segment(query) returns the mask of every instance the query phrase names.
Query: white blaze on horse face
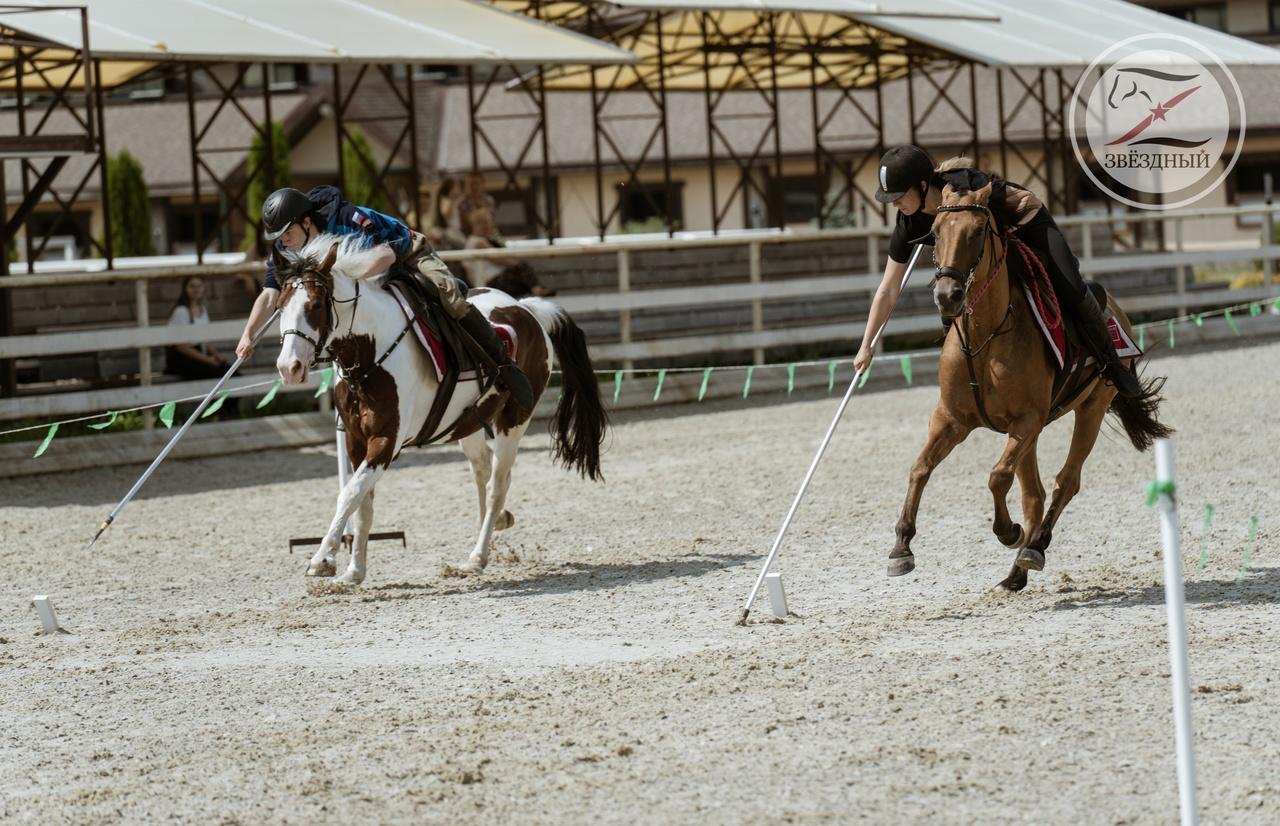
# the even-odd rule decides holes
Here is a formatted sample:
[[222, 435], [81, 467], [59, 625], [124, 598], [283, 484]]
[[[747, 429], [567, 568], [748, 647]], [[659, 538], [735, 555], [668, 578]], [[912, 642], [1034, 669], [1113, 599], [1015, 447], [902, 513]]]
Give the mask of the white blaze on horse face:
[[[281, 350], [276, 363], [277, 370], [283, 382], [290, 385], [302, 383], [306, 380], [308, 367], [314, 354], [314, 346], [300, 335], [289, 334], [283, 336]], [[282, 308], [280, 326], [281, 331], [295, 330], [317, 340], [317, 332], [306, 322], [305, 313], [308, 296], [305, 288], [297, 287], [290, 291], [288, 299]]]

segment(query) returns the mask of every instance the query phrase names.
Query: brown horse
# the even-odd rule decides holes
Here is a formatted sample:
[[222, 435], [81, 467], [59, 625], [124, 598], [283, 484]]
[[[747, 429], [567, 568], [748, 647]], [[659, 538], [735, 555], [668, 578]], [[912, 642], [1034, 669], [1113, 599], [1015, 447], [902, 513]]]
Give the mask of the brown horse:
[[[942, 350], [939, 372], [940, 400], [931, 417], [925, 446], [911, 469], [906, 500], [896, 528], [897, 541], [889, 556], [888, 575], [899, 576], [915, 569], [911, 547], [921, 495], [934, 469], [976, 428], [985, 427], [1008, 435], [1007, 445], [988, 478], [995, 505], [993, 532], [1004, 546], [1020, 549], [1012, 569], [1000, 585], [1011, 592], [1025, 588], [1029, 570], [1042, 570], [1055, 524], [1080, 487], [1081, 470], [1094, 445], [1107, 412], [1115, 413], [1134, 447], [1141, 451], [1173, 431], [1156, 420], [1164, 378], [1145, 379], [1138, 398], [1118, 397], [1114, 387], [1100, 379], [1096, 366], [1082, 367], [1069, 376], [1060, 376], [1022, 294], [1023, 287], [1011, 283], [1006, 253], [1012, 240], [1001, 235], [988, 205], [991, 186], [968, 193], [946, 188], [934, 225], [936, 274], [933, 299], [944, 316], [954, 319]], [[1043, 427], [1072, 410], [1076, 417], [1067, 459], [1058, 474], [1049, 510], [1044, 512], [1045, 494], [1037, 463], [1036, 446]], [[1024, 526], [1013, 522], [1005, 500], [1016, 476], [1021, 489]], [[1105, 305], [1128, 333], [1131, 324], [1110, 296]], [[1124, 362], [1132, 370], [1138, 357]]]

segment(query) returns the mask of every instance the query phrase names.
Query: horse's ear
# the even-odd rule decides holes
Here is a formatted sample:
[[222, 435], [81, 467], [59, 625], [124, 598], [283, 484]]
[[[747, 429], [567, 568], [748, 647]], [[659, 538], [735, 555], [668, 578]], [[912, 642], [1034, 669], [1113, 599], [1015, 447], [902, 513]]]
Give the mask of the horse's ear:
[[973, 191], [973, 195], [976, 203], [985, 205], [989, 202], [993, 187], [993, 182], [988, 182], [986, 185], [979, 189]]
[[331, 244], [331, 246], [325, 258], [318, 269], [321, 274], [328, 275], [335, 262], [339, 247], [338, 243]]

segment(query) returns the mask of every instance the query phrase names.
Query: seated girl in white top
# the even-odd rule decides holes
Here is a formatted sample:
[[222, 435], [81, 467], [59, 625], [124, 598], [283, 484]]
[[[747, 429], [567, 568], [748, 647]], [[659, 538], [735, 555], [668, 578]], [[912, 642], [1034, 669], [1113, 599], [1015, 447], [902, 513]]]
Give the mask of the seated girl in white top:
[[[220, 378], [230, 366], [211, 343], [196, 344], [175, 344], [166, 349], [166, 372], [178, 375], [185, 379]], [[168, 321], [169, 325], [208, 325], [210, 320], [204, 300], [205, 284], [199, 276], [189, 276], [183, 281], [177, 301], [171, 311]]]

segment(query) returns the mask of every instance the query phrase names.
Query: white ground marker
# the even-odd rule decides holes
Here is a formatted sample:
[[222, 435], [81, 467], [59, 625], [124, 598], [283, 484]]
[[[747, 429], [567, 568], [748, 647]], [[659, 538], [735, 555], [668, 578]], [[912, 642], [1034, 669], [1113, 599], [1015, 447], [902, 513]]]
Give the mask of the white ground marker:
[[54, 608], [47, 595], [35, 595], [31, 604], [35, 609], [43, 627], [43, 632], [47, 635], [59, 633], [68, 633], [59, 625]]
[[780, 573], [769, 573], [766, 577], [766, 585], [772, 613], [775, 617], [784, 618], [788, 615], [788, 607]]
[[1179, 541], [1179, 522], [1174, 482], [1174, 465], [1172, 444], [1167, 440], [1160, 439], [1155, 441], [1156, 477], [1163, 557], [1174, 714], [1181, 824], [1185, 826], [1198, 825], [1198, 809], [1192, 720], [1190, 704], [1189, 669], [1185, 627], [1183, 572]]

